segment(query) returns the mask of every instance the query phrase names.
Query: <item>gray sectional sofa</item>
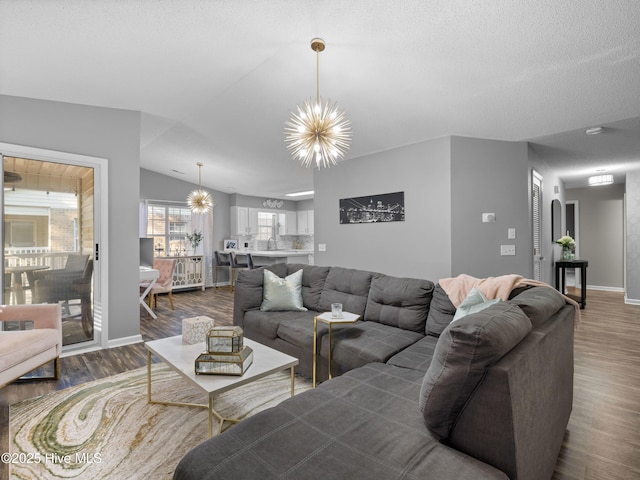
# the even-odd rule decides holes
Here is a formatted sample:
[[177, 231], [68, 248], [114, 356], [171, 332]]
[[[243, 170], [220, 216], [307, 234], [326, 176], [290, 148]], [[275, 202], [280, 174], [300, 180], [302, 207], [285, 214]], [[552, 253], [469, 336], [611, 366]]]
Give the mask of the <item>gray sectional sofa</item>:
[[[372, 272], [334, 267], [277, 264], [266, 268], [283, 278], [302, 268], [302, 302], [307, 311], [262, 311], [263, 269], [241, 272], [236, 283], [234, 324], [242, 326], [247, 337], [300, 358], [299, 373], [311, 377], [313, 342], [313, 317], [339, 301], [345, 310], [361, 315], [362, 321], [333, 329], [333, 374], [335, 378], [252, 417], [194, 448], [180, 462], [173, 477], [177, 480], [237, 478], [250, 479], [496, 479], [540, 480], [551, 478], [572, 408], [574, 306], [566, 304], [564, 297], [550, 287], [522, 288], [512, 292], [510, 299], [452, 322], [456, 310], [441, 287], [428, 280], [398, 278]], [[318, 324], [318, 377], [327, 378], [328, 340], [324, 324]]]

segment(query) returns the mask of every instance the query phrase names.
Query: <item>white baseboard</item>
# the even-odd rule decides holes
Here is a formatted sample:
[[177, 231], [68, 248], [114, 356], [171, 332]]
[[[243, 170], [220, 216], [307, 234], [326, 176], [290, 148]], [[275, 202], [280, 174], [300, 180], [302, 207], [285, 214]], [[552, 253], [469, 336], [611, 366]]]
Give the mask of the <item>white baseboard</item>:
[[624, 298], [625, 304], [636, 305], [640, 305], [640, 299], [634, 299], [628, 298], [625, 294], [625, 300]]
[[[106, 348], [113, 348], [133, 344], [144, 342], [141, 335], [135, 335], [133, 336], [120, 338], [108, 341]], [[94, 343], [90, 345], [83, 347], [67, 349], [61, 353], [61, 357], [65, 357], [97, 351], [104, 349], [102, 346]]]
[[134, 344], [143, 342], [142, 335], [134, 335], [134, 336], [118, 338], [113, 340], [109, 340], [107, 344], [107, 348], [111, 348]]
[[603, 286], [591, 285], [587, 285], [587, 289], [603, 291], [615, 292], [620, 293], [624, 293], [624, 288], [617, 287]]

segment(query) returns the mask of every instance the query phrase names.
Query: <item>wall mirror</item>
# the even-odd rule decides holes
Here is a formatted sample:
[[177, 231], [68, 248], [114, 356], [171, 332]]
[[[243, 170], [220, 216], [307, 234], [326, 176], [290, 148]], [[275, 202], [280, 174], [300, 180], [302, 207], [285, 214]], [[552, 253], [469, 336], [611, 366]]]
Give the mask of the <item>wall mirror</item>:
[[552, 230], [551, 234], [552, 238], [551, 239], [553, 243], [562, 236], [561, 213], [562, 209], [560, 201], [558, 199], [554, 199], [551, 203], [551, 222]]

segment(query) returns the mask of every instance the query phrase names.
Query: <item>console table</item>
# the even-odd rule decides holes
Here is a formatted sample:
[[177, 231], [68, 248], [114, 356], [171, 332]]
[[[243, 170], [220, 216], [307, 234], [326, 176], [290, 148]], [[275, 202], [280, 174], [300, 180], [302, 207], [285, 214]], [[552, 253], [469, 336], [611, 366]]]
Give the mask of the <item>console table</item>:
[[191, 256], [173, 256], [163, 257], [177, 260], [173, 278], [173, 289], [175, 290], [191, 288], [201, 288], [204, 292], [205, 288], [204, 267], [204, 258], [200, 255], [195, 255]]
[[580, 271], [581, 283], [580, 281], [581, 294], [579, 298], [578, 297], [570, 296], [570, 297], [575, 299], [580, 304], [580, 308], [584, 309], [586, 305], [586, 288], [587, 282], [586, 277], [588, 262], [587, 260], [561, 260], [555, 262], [555, 286], [557, 290], [564, 294], [565, 288], [565, 270], [568, 268], [579, 269]]

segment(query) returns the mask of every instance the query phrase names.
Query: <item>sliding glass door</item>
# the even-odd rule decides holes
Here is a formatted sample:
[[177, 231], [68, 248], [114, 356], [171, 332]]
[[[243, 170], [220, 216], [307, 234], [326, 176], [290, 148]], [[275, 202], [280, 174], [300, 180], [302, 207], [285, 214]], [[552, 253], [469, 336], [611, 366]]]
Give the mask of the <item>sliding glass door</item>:
[[97, 279], [96, 247], [100, 243], [96, 235], [95, 204], [96, 166], [39, 159], [5, 154], [2, 158], [3, 171], [2, 234], [4, 244], [3, 255], [3, 287], [5, 304], [60, 303], [62, 307], [64, 346], [99, 342], [100, 319], [96, 317], [95, 299], [100, 298]]

